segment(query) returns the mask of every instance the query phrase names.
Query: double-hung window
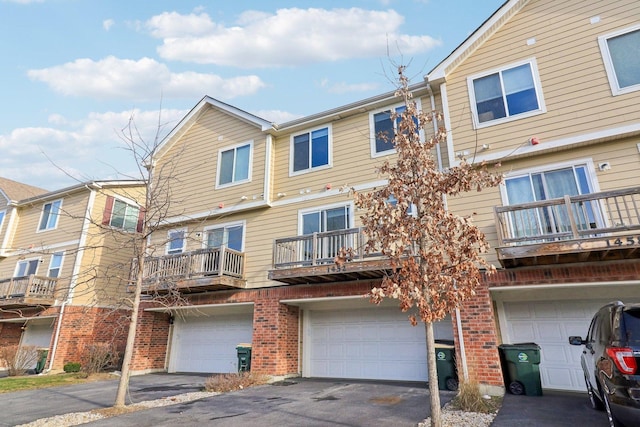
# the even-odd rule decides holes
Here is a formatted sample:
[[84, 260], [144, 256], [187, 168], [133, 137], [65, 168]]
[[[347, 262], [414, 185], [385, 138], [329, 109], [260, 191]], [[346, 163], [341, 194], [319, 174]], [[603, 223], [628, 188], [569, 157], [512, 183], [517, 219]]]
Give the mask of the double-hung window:
[[240, 223], [216, 226], [205, 229], [205, 245], [209, 248], [219, 248], [223, 245], [231, 249], [238, 251], [242, 251], [244, 230], [244, 224]]
[[468, 83], [475, 125], [480, 127], [534, 114], [544, 112], [544, 104], [535, 60], [530, 60], [525, 62], [512, 65], [508, 67], [468, 78]]
[[329, 166], [330, 162], [331, 141], [330, 140], [330, 127], [323, 127], [323, 128], [312, 130], [292, 137], [292, 159], [291, 172], [295, 174]]
[[251, 180], [251, 172], [252, 142], [248, 142], [236, 146], [223, 149], [219, 151], [218, 174], [217, 186], [223, 186], [245, 182]]
[[56, 228], [61, 207], [62, 203], [62, 200], [58, 200], [44, 204], [39, 225], [38, 231], [42, 231]]
[[173, 254], [178, 254], [184, 252], [186, 245], [186, 229], [177, 229], [168, 231], [168, 236], [166, 248], [166, 253], [170, 255]]
[[63, 255], [64, 257], [64, 252], [54, 252], [51, 258], [49, 267], [47, 277], [54, 278], [59, 277], [62, 265]]
[[617, 95], [640, 90], [640, 24], [636, 26], [603, 36], [599, 37], [599, 43], [608, 77], [613, 95]]

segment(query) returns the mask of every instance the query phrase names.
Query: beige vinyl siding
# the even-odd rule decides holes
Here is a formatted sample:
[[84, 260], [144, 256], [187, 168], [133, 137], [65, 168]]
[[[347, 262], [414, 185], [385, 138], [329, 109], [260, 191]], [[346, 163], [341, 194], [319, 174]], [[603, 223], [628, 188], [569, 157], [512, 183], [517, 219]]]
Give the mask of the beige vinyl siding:
[[[597, 38], [616, 30], [628, 27], [640, 21], [640, 9], [636, 0], [608, 2], [574, 0], [568, 1], [539, 0], [531, 2], [447, 78], [450, 111], [455, 151], [472, 150], [476, 137], [480, 144], [489, 142], [494, 150], [506, 150], [525, 145], [531, 136], [538, 136], [542, 143], [574, 135], [586, 134], [605, 128], [613, 128], [633, 123], [640, 112], [640, 107], [634, 94], [612, 97]], [[536, 59], [547, 112], [529, 117], [486, 127], [473, 131], [467, 77], [507, 66], [513, 63], [532, 58]], [[601, 22], [594, 24], [589, 22], [592, 16], [600, 16]], [[527, 40], [535, 37], [535, 44], [527, 46]]]
[[[344, 186], [348, 187], [380, 180], [375, 170], [387, 160], [393, 161], [397, 157], [393, 154], [371, 157], [371, 146], [370, 112], [364, 112], [357, 115], [340, 120], [331, 123], [332, 148], [331, 167], [290, 176], [291, 137], [304, 131], [278, 137], [276, 141], [273, 201], [278, 199], [277, 193], [286, 194], [286, 198], [300, 197], [302, 191], [307, 195], [317, 195], [325, 192], [327, 183], [334, 189]], [[423, 111], [431, 111], [431, 102], [427, 96], [420, 99]], [[429, 124], [425, 130], [425, 138], [433, 136], [433, 126]], [[389, 107], [399, 105], [396, 99]], [[382, 111], [385, 107], [381, 107], [375, 111]], [[447, 151], [443, 146], [443, 154]], [[312, 129], [322, 127], [318, 125]]]
[[[36, 202], [32, 205], [28, 207], [21, 207], [19, 210], [19, 219], [14, 238], [11, 250], [16, 250], [34, 248], [49, 244], [70, 241], [74, 241], [78, 240], [80, 235], [87, 205], [88, 199], [88, 192], [85, 191]], [[56, 228], [42, 231], [38, 231], [39, 224], [43, 208], [45, 204], [61, 199], [62, 201]]]
[[[240, 197], [244, 195], [252, 202], [254, 195], [261, 197], [264, 189], [265, 157], [266, 135], [258, 128], [214, 108], [209, 107], [189, 129], [158, 161], [155, 170], [155, 178], [167, 179], [171, 195], [171, 201], [168, 217], [211, 211], [215, 211], [221, 203], [227, 206], [241, 206]], [[253, 140], [251, 182], [216, 189], [216, 185], [219, 150]]]
[[[640, 138], [627, 138], [617, 141], [592, 145], [577, 149], [556, 152], [516, 161], [504, 162], [499, 170], [504, 173], [516, 172], [532, 168], [543, 167], [560, 163], [574, 163], [586, 159], [592, 159], [593, 164], [596, 171], [597, 181], [600, 191], [605, 191], [640, 186], [640, 157], [636, 144], [640, 142]], [[475, 211], [474, 222], [487, 236], [492, 248], [497, 247], [497, 239], [493, 207], [503, 205], [498, 187], [484, 190], [480, 193], [472, 192], [449, 198], [449, 207], [451, 211], [464, 216]], [[605, 171], [598, 171], [598, 164], [608, 162], [612, 169]], [[494, 248], [487, 257], [493, 264], [498, 264]]]

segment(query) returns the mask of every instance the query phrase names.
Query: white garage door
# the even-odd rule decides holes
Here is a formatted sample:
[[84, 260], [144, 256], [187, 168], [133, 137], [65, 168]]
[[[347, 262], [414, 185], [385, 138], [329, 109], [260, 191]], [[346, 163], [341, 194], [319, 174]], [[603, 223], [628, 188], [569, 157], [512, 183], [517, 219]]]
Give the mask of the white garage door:
[[534, 342], [541, 346], [541, 356], [540, 371], [542, 387], [549, 389], [585, 391], [585, 382], [580, 360], [582, 352], [582, 346], [573, 346], [568, 344], [568, 336], [575, 335], [585, 337], [592, 317], [598, 309], [609, 301], [599, 300], [586, 300], [584, 301], [547, 301], [525, 302], [504, 302], [504, 308], [506, 324], [503, 328], [503, 343], [510, 343]]
[[[21, 346], [34, 346], [38, 348], [44, 348], [49, 349], [51, 344], [51, 340], [53, 333], [52, 319], [44, 319], [42, 320], [28, 321], [25, 329], [22, 335], [21, 342]], [[31, 370], [37, 366], [37, 359], [30, 367]]]
[[244, 314], [223, 315], [176, 318], [174, 328], [169, 369], [170, 372], [228, 373], [237, 372], [237, 353], [236, 346], [241, 343], [252, 343], [253, 324], [252, 315]]
[[[305, 376], [318, 377], [368, 379], [420, 381], [426, 381], [428, 377], [426, 362], [425, 330], [422, 322], [414, 327], [410, 325], [406, 314], [395, 308], [360, 309], [333, 311], [309, 311], [307, 333], [308, 369], [304, 369]], [[453, 339], [451, 320], [448, 318], [435, 325], [435, 335], [437, 339]]]

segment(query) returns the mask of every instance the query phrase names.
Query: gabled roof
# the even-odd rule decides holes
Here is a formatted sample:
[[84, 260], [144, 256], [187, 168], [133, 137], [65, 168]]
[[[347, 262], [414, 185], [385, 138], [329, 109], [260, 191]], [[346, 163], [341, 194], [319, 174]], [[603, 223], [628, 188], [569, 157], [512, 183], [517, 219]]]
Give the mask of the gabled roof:
[[471, 55], [489, 38], [494, 34], [529, 2], [529, 0], [507, 0], [479, 27], [450, 54], [433, 69], [426, 77], [430, 83], [438, 84], [446, 80], [446, 76], [452, 72], [456, 67]]
[[205, 95], [198, 104], [192, 108], [189, 112], [160, 143], [156, 151], [156, 157], [159, 156], [171, 146], [173, 142], [177, 140], [194, 124], [204, 111], [205, 111], [211, 106], [223, 111], [228, 114], [257, 127], [264, 131], [271, 129], [275, 126], [273, 123], [231, 105]]
[[38, 196], [47, 193], [48, 191], [44, 189], [26, 184], [11, 180], [6, 178], [0, 177], [0, 194], [4, 196], [9, 201], [17, 201]]

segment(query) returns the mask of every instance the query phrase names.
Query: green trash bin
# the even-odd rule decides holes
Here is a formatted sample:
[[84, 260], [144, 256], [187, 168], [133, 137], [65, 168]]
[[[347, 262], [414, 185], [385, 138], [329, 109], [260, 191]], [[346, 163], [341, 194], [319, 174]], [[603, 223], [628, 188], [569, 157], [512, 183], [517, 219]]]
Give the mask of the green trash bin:
[[503, 344], [499, 346], [505, 385], [509, 392], [515, 395], [542, 396], [542, 390], [539, 370], [540, 356], [540, 346], [534, 343], [522, 343], [518, 344]]
[[243, 343], [236, 346], [238, 362], [238, 372], [243, 372], [250, 371], [251, 367], [251, 358], [252, 346], [251, 344]]
[[456, 366], [455, 348], [453, 340], [436, 340], [435, 342], [436, 364], [438, 376], [438, 386], [439, 390], [447, 390], [454, 391], [458, 389], [458, 378]]
[[38, 355], [38, 360], [35, 369], [35, 374], [39, 374], [44, 371], [49, 350], [48, 348], [39, 348], [37, 349]]

